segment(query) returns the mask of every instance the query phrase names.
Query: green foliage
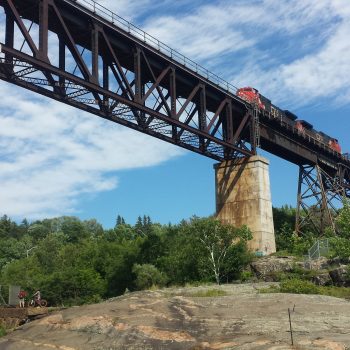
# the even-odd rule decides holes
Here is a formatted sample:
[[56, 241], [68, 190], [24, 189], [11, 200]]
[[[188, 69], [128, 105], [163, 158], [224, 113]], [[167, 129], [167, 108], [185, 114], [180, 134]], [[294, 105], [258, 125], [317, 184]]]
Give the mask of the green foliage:
[[132, 271], [136, 276], [135, 284], [138, 290], [148, 289], [153, 286], [164, 287], [168, 281], [168, 277], [164, 273], [159, 271], [154, 265], [148, 264], [138, 265], [140, 264], [135, 264]]
[[217, 289], [210, 289], [206, 290], [201, 290], [191, 294], [191, 297], [215, 297], [226, 296], [227, 294], [228, 293], [223, 290]]
[[343, 203], [343, 207], [340, 211], [339, 214], [336, 219], [336, 223], [337, 227], [340, 232], [341, 236], [345, 238], [350, 238], [350, 200], [346, 199], [344, 199]]
[[250, 271], [242, 271], [240, 274], [240, 280], [243, 282], [245, 282], [253, 278], [254, 276], [254, 274]]
[[319, 288], [320, 292], [319, 294], [331, 296], [339, 298], [343, 298], [350, 299], [350, 288], [344, 287], [324, 286], [320, 287]]
[[120, 225], [124, 225], [126, 223], [124, 218], [122, 216], [118, 215], [116, 221], [116, 225], [115, 225], [116, 227]]
[[281, 293], [304, 294], [311, 294], [331, 296], [333, 297], [350, 299], [350, 288], [343, 287], [327, 286], [316, 286], [311, 282], [294, 278], [295, 279], [289, 279], [281, 282], [280, 286], [271, 286], [268, 288], [259, 289], [259, 293]]
[[341, 237], [337, 236], [339, 237], [335, 237], [329, 238], [330, 256], [333, 257], [338, 257], [342, 259], [346, 259], [350, 257], [350, 240], [347, 238]]
[[304, 294], [319, 294], [319, 290], [317, 286], [311, 282], [303, 280], [297, 279], [289, 279], [282, 281], [280, 285], [280, 291], [283, 293]]
[[305, 228], [304, 233], [302, 237], [297, 236], [294, 231], [295, 227], [295, 220], [296, 210], [289, 206], [283, 206], [280, 208], [273, 208], [274, 224], [275, 231], [276, 243], [277, 252], [282, 251], [286, 255], [293, 255], [302, 256], [307, 254], [308, 250], [314, 243], [318, 239], [315, 235], [311, 228]]
[[[222, 224], [219, 220], [212, 218], [205, 218], [201, 219], [195, 218], [191, 222], [190, 229], [195, 238], [197, 244], [204, 253], [202, 257], [200, 269], [208, 276], [212, 275], [217, 283], [218, 285], [222, 281], [223, 277], [231, 278], [239, 269], [237, 265], [237, 258], [240, 252], [247, 253], [246, 244], [247, 240], [251, 239], [252, 237], [251, 233], [247, 227], [244, 227], [237, 229], [229, 225]], [[248, 255], [245, 260], [249, 261]]]
[[114, 229], [106, 230], [94, 219], [82, 221], [74, 217], [62, 217], [32, 222], [25, 220], [19, 225], [4, 215], [0, 220], [0, 284], [5, 285], [13, 284], [19, 285], [30, 294], [36, 289], [40, 289], [43, 297], [49, 301], [50, 305], [76, 305], [120, 295], [127, 289], [132, 290], [156, 286], [195, 284], [215, 281], [213, 269], [215, 262], [220, 282], [229, 282], [240, 277], [242, 270], [251, 259], [246, 243], [251, 237], [250, 231], [245, 227], [238, 229], [225, 225], [212, 218], [204, 219], [194, 218], [188, 221], [183, 220], [179, 225], [162, 225], [152, 222], [149, 216], [140, 217], [134, 226], [126, 224], [122, 217], [117, 217], [117, 224]]
[[62, 224], [61, 229], [62, 231], [67, 237], [68, 242], [75, 243], [82, 239], [89, 237], [89, 232], [87, 232], [85, 225], [78, 219], [74, 217], [65, 217], [65, 219], [63, 223]]
[[76, 305], [86, 303], [99, 301], [104, 293], [105, 291], [105, 284], [101, 277], [97, 272], [90, 268], [79, 269], [72, 267], [60, 271], [56, 271], [52, 274], [48, 275], [46, 278], [44, 277], [40, 284], [40, 289], [47, 300], [53, 305], [57, 304]]
[[6, 333], [7, 335], [6, 330], [4, 326], [0, 324], [0, 338], [6, 335]]

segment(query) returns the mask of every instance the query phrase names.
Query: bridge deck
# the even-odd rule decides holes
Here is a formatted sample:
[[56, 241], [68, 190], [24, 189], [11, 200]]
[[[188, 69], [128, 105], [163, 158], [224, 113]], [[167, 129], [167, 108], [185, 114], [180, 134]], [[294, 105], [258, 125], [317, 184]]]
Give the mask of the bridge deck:
[[[342, 166], [346, 186], [350, 186], [350, 161], [315, 139], [298, 134], [297, 130], [265, 112], [260, 114], [260, 124], [256, 125], [252, 111], [252, 106], [235, 95], [235, 87], [136, 27], [91, 0], [64, 0], [58, 1], [40, 0], [0, 0], [0, 4], [4, 9], [4, 21], [6, 25], [5, 43], [1, 43], [0, 78], [9, 82], [107, 119], [219, 161], [256, 154], [255, 129], [260, 126], [261, 148], [298, 165], [318, 165], [335, 174]], [[26, 42], [20, 49], [16, 46], [18, 42]], [[27, 29], [33, 23], [35, 31]]]

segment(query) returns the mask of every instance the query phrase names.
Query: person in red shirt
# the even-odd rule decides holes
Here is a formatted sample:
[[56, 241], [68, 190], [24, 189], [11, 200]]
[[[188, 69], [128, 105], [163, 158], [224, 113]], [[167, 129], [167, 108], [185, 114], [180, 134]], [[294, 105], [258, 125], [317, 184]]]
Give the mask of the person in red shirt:
[[25, 306], [25, 298], [27, 295], [26, 291], [22, 290], [21, 289], [18, 295], [19, 301], [19, 306], [20, 308], [24, 308]]

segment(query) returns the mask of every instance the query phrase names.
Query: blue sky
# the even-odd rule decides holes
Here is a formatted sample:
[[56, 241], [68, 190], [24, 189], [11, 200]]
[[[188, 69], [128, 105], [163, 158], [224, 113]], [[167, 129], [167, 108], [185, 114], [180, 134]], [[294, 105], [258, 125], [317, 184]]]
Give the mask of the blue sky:
[[[215, 206], [213, 161], [168, 144], [10, 85], [0, 81], [0, 94], [7, 97], [0, 100], [0, 215], [6, 214], [17, 220], [24, 218], [34, 219], [62, 215], [75, 215], [85, 219], [94, 217], [107, 228], [113, 226], [118, 213], [130, 223], [134, 223], [138, 215], [150, 215], [154, 222], [174, 223], [194, 215], [202, 216], [214, 214]], [[310, 121], [315, 128], [339, 139], [344, 151], [350, 151], [349, 130], [350, 126], [350, 2], [346, 0], [259, 0], [199, 1], [105, 0], [100, 3], [136, 24], [167, 44], [238, 86], [253, 86], [279, 106], [294, 111], [300, 118]], [[259, 152], [271, 161], [270, 173], [273, 205], [296, 204], [297, 167], [263, 152]], [[0, 41], [3, 41], [4, 16], [0, 10]]]

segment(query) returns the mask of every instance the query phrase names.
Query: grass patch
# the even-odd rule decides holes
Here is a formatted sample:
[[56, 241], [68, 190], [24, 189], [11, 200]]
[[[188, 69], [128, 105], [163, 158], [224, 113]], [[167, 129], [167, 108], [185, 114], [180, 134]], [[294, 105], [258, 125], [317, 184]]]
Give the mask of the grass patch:
[[210, 289], [208, 290], [204, 290], [193, 293], [191, 293], [191, 297], [213, 297], [226, 296], [227, 294], [228, 293], [224, 291], [219, 289]]
[[7, 334], [6, 331], [7, 330], [3, 327], [4, 326], [0, 324], [0, 337], [2, 337], [6, 335]]
[[280, 293], [303, 294], [309, 294], [320, 295], [331, 296], [339, 298], [350, 299], [350, 288], [343, 287], [327, 286], [318, 286], [309, 281], [298, 279], [289, 279], [281, 282], [279, 287], [277, 286], [271, 286], [268, 288], [264, 288], [259, 290], [260, 293]]
[[324, 286], [320, 287], [319, 288], [321, 292], [320, 294], [325, 295], [341, 298], [348, 299], [350, 299], [350, 288], [342, 287]]

